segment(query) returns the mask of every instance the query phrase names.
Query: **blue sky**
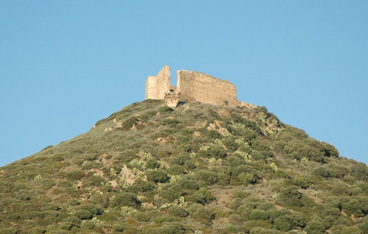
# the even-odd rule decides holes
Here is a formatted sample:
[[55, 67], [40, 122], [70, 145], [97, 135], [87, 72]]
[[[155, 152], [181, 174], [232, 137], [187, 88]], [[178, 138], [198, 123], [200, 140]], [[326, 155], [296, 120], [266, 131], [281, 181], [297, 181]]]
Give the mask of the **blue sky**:
[[92, 0], [66, 1], [0, 1], [0, 161], [2, 166], [35, 153], [49, 145], [55, 145], [87, 131], [99, 120], [132, 103], [144, 100], [145, 82], [147, 75], [156, 75], [163, 65], [170, 65], [174, 83], [175, 71], [181, 69], [203, 72], [234, 83], [237, 87], [239, 100], [265, 106], [283, 122], [305, 130], [311, 137], [334, 144], [343, 156], [368, 164], [368, 95], [366, 91], [368, 87], [368, 1], [239, 1], [96, 1]]

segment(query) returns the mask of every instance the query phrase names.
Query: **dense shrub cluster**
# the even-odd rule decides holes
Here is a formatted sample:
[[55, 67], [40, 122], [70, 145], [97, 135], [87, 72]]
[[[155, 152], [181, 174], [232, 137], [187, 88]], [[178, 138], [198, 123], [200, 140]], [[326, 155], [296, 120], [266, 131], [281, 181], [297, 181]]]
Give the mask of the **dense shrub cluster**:
[[331, 145], [311, 138], [303, 131], [283, 124], [264, 107], [252, 108], [240, 107], [232, 108], [190, 103], [181, 104], [177, 109], [167, 108], [161, 100], [149, 100], [133, 104], [96, 123], [90, 131], [57, 146], [49, 147], [34, 155], [0, 169], [0, 233], [169, 233], [254, 233], [327, 233], [368, 233], [368, 170], [367, 166], [339, 156], [338, 151]]

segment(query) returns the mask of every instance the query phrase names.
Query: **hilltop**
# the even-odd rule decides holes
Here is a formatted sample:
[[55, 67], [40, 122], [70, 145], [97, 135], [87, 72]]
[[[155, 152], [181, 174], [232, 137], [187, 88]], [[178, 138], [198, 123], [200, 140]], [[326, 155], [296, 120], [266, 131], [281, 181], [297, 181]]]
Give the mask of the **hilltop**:
[[246, 233], [259, 234], [264, 233], [368, 233], [368, 169], [366, 165], [340, 156], [335, 147], [327, 143], [318, 141], [310, 137], [302, 130], [283, 123], [264, 107], [211, 105], [194, 102], [183, 102], [173, 109], [167, 106], [164, 100], [146, 100], [128, 106], [95, 124], [89, 131], [59, 145], [48, 147], [36, 154], [0, 168], [0, 233], [197, 233]]

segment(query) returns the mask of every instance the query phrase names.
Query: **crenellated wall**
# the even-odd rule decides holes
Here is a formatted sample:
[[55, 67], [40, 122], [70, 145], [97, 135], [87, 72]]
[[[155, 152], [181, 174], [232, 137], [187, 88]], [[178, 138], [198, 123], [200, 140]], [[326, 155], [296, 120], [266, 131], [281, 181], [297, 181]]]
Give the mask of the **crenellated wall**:
[[167, 99], [172, 101], [171, 99], [175, 100], [179, 98], [184, 101], [194, 101], [216, 105], [237, 106], [237, 94], [235, 85], [227, 81], [223, 80], [201, 73], [191, 71], [181, 70], [177, 71], [177, 87], [171, 86], [170, 83], [170, 69], [168, 66], [164, 66], [158, 74], [157, 76], [148, 76], [146, 83], [146, 99]]

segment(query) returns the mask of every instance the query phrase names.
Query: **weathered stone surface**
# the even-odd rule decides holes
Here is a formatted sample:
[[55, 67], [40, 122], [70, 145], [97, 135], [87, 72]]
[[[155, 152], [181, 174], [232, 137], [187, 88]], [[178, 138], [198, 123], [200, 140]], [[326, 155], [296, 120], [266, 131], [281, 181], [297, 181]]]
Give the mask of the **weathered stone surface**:
[[150, 76], [147, 78], [146, 85], [146, 99], [164, 99], [165, 95], [165, 93], [170, 91], [171, 84], [170, 77], [170, 69], [168, 66], [164, 66], [158, 74], [157, 76]]
[[195, 101], [216, 105], [220, 105], [237, 106], [237, 98], [236, 89], [235, 85], [227, 81], [215, 78], [209, 75], [202, 73], [195, 72], [183, 70], [179, 70], [181, 71], [177, 71], [177, 78], [178, 90], [180, 90], [182, 100]]
[[241, 101], [237, 101], [237, 106], [242, 107], [248, 107], [246, 108], [252, 109], [257, 108], [257, 106], [252, 104]]
[[253, 109], [256, 106], [243, 102], [237, 100], [237, 93], [235, 85], [227, 81], [216, 78], [206, 74], [197, 72], [182, 70], [177, 71], [177, 87], [171, 86], [170, 75], [170, 69], [168, 66], [164, 66], [158, 74], [157, 76], [148, 76], [146, 83], [146, 99], [164, 99], [169, 107], [174, 108], [178, 105], [179, 101], [194, 101], [216, 105], [225, 105], [234, 107], [237, 106], [245, 106]]
[[170, 92], [165, 93], [165, 101], [168, 107], [172, 108], [176, 108], [178, 106], [180, 99], [180, 92], [178, 92], [174, 89], [173, 89], [171, 90], [170, 91]]
[[157, 99], [157, 77], [155, 76], [148, 76], [147, 80], [146, 81], [146, 92], [145, 99]]

